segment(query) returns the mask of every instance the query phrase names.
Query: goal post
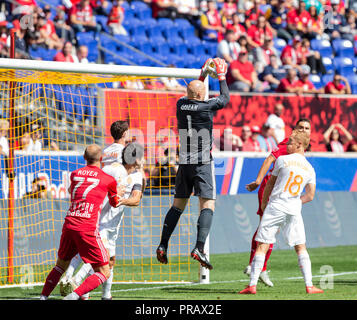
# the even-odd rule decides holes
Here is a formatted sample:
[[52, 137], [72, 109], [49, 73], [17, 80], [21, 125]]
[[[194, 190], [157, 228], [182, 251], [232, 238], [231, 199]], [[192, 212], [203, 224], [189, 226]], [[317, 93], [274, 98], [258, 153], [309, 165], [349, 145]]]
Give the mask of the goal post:
[[[117, 120], [128, 120], [130, 129], [130, 138], [144, 144], [146, 153], [146, 171], [149, 184], [139, 207], [130, 209], [126, 208], [117, 243], [117, 271], [114, 277], [115, 282], [192, 282], [209, 283], [209, 270], [201, 267], [189, 256], [195, 241], [196, 224], [199, 212], [197, 199], [192, 198], [173, 235], [169, 247], [169, 265], [161, 265], [156, 259], [155, 249], [159, 243], [163, 220], [173, 200], [174, 180], [175, 176], [170, 170], [165, 173], [161, 168], [173, 166], [162, 163], [174, 157], [179, 143], [176, 125], [176, 100], [185, 93], [175, 91], [123, 89], [117, 84], [129, 81], [147, 82], [153, 79], [174, 78], [187, 82], [200, 76], [200, 69], [190, 69], [92, 64], [79, 64], [59, 62], [0, 58], [0, 98], [3, 102], [0, 110], [3, 120], [8, 121], [10, 130], [15, 136], [8, 135], [10, 150], [9, 154], [13, 153], [12, 160], [8, 155], [0, 156], [1, 164], [6, 157], [11, 161], [14, 173], [12, 194], [10, 186], [11, 179], [2, 165], [0, 173], [0, 185], [2, 192], [0, 199], [0, 231], [2, 239], [8, 239], [7, 244], [0, 244], [0, 285], [15, 284], [23, 285], [30, 281], [37, 283], [42, 283], [55, 262], [63, 220], [68, 208], [69, 195], [67, 190], [70, 172], [84, 165], [83, 154], [86, 144], [97, 143], [104, 146], [112, 142], [109, 130], [110, 124]], [[36, 140], [43, 148], [39, 151], [29, 147], [30, 142], [35, 145]], [[206, 93], [208, 98], [209, 82], [206, 78]], [[14, 114], [10, 112], [12, 103]], [[209, 245], [204, 248], [209, 253]], [[32, 274], [24, 276], [24, 271]], [[11, 203], [14, 208], [11, 214]]]

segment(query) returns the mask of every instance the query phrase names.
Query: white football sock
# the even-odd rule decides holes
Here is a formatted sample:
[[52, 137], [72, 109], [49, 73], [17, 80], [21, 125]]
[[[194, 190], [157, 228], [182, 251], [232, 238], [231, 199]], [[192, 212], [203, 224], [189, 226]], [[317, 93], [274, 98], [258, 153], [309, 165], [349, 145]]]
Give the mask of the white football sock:
[[74, 278], [74, 282], [75, 281], [77, 285], [81, 284], [84, 279], [89, 275], [89, 273], [92, 269], [92, 268], [91, 264], [87, 263], [88, 264], [83, 264], [83, 265], [77, 273]]
[[300, 253], [298, 256], [298, 263], [302, 273], [305, 283], [306, 286], [312, 286], [312, 278], [311, 263], [308, 252], [307, 251]]
[[250, 286], [257, 285], [260, 274], [264, 265], [265, 257], [265, 255], [257, 254], [255, 254], [251, 265], [250, 284], [249, 283]]
[[64, 277], [67, 281], [71, 278], [73, 277], [74, 272], [78, 267], [82, 261], [82, 260], [78, 253], [71, 261], [70, 265], [68, 267]]
[[107, 298], [107, 299], [112, 297], [111, 294], [111, 289], [113, 281], [113, 268], [111, 268], [110, 271], [110, 276], [102, 285], [102, 298]]

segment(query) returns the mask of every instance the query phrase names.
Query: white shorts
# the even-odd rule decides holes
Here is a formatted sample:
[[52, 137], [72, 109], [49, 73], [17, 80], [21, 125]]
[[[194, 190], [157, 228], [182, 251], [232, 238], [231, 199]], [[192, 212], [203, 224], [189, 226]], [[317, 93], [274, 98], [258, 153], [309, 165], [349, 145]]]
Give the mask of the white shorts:
[[264, 243], [271, 244], [276, 242], [276, 235], [280, 229], [288, 245], [292, 247], [298, 245], [306, 243], [306, 239], [304, 225], [303, 220], [301, 214], [294, 215], [290, 215], [283, 212], [275, 208], [270, 205], [268, 205], [265, 210], [256, 235], [255, 240], [259, 242]]
[[110, 225], [110, 223], [106, 224], [103, 224], [99, 226], [99, 230], [100, 236], [105, 247], [109, 252], [109, 256], [111, 257], [115, 256], [116, 246], [116, 240], [117, 240], [123, 216], [123, 211], [115, 217], [117, 221], [116, 221]]

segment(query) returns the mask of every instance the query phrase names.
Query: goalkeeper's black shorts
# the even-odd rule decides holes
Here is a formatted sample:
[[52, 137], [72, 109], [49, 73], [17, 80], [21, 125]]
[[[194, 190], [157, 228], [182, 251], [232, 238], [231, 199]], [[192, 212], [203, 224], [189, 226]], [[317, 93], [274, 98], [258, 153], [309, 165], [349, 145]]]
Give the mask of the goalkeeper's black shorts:
[[216, 188], [215, 177], [214, 162], [212, 161], [207, 164], [183, 164], [179, 166], [175, 181], [175, 198], [189, 198], [194, 191], [194, 195], [202, 198], [211, 199], [216, 199]]

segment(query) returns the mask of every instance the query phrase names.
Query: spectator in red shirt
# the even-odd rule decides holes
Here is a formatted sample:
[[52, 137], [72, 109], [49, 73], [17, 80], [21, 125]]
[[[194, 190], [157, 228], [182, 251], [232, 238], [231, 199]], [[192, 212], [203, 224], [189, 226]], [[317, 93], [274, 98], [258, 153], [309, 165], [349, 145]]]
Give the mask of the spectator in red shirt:
[[217, 10], [215, 1], [207, 1], [207, 5], [208, 9], [205, 13], [202, 14], [200, 18], [202, 34], [202, 38], [206, 40], [216, 40], [221, 41], [224, 37], [225, 29], [222, 24], [221, 16]]
[[298, 94], [302, 93], [302, 88], [297, 85], [298, 83], [297, 74], [295, 69], [291, 68], [290, 67], [287, 71], [287, 77], [282, 79], [277, 89], [276, 88], [276, 92], [283, 93], [294, 93]]
[[232, 24], [233, 18], [233, 13], [234, 15], [237, 11], [237, 1], [231, 0], [226, 0], [223, 4], [222, 9], [220, 13], [222, 17], [222, 21], [223, 21], [226, 28], [227, 24]]
[[[261, 151], [259, 143], [257, 140], [257, 136], [259, 132], [257, 133], [257, 126], [253, 126], [253, 127], [255, 131], [253, 135], [251, 128], [246, 125], [242, 127], [241, 139], [242, 143], [241, 151], [244, 151], [257, 152]], [[253, 137], [254, 134], [254, 139]]]
[[242, 148], [242, 141], [240, 137], [234, 134], [232, 128], [228, 127], [223, 130], [222, 136], [221, 134], [220, 138], [219, 149], [221, 151], [240, 151]]
[[238, 58], [238, 60], [233, 61], [230, 65], [227, 74], [227, 83], [229, 87], [232, 91], [244, 91], [242, 92], [256, 91], [260, 92], [264, 89], [261, 83], [258, 79], [257, 74], [252, 63], [248, 59], [248, 55], [246, 51], [240, 51]]
[[122, 24], [124, 20], [124, 9], [122, 6], [123, 0], [113, 1], [113, 6], [109, 14], [108, 20], [107, 24], [113, 34], [128, 35], [127, 31], [125, 29]]
[[73, 48], [71, 43], [70, 42], [66, 42], [63, 47], [62, 51], [58, 52], [55, 56], [54, 59], [54, 61], [61, 62], [75, 62], [75, 61], [72, 55], [72, 50]]
[[303, 65], [302, 68], [302, 72], [299, 80], [297, 80], [296, 86], [302, 88], [302, 93], [322, 93], [324, 89], [320, 90], [316, 89], [314, 85], [309, 79], [310, 71], [310, 67], [307, 65]]
[[304, 0], [299, 0], [298, 8], [297, 9], [293, 9], [288, 13], [287, 18], [287, 29], [290, 33], [292, 36], [296, 36], [298, 34], [302, 36], [303, 35], [307, 34], [309, 30], [308, 28], [310, 20], [310, 15], [308, 11], [306, 9], [306, 4]]
[[[327, 83], [324, 89], [326, 94], [337, 94], [335, 95], [342, 94], [351, 94], [351, 89], [348, 80], [344, 77], [336, 73], [334, 76], [333, 81]], [[346, 85], [342, 84], [342, 80], [345, 84]]]
[[301, 44], [302, 44], [300, 36], [295, 36], [292, 45], [289, 45], [285, 46], [281, 54], [281, 60], [283, 64], [284, 65], [288, 65], [299, 70], [301, 73], [301, 70], [300, 65], [304, 62], [302, 53]]
[[44, 8], [43, 10], [43, 14], [40, 14], [38, 18], [38, 22], [40, 25], [40, 32], [41, 36], [45, 39], [46, 46], [50, 49], [52, 49], [61, 50], [63, 46], [63, 41], [58, 37], [53, 21], [50, 20], [51, 12], [49, 8]]
[[97, 34], [101, 29], [101, 25], [97, 24], [94, 16], [92, 8], [90, 5], [89, 0], [82, 0], [77, 4], [72, 6], [69, 12], [69, 23], [72, 27], [76, 33], [79, 32], [95, 31]]
[[258, 20], [256, 25], [252, 25], [248, 30], [248, 35], [253, 41], [253, 46], [256, 47], [261, 47], [264, 43], [264, 39], [267, 38], [273, 38], [273, 33], [271, 28], [268, 24], [264, 16], [259, 16]]
[[35, 0], [17, 0], [11, 3], [11, 13], [13, 16], [13, 20], [19, 19], [22, 16], [28, 14], [30, 14], [36, 10], [37, 4]]
[[253, 7], [246, 11], [245, 16], [245, 23], [247, 27], [248, 28], [249, 28], [253, 25], [256, 25], [259, 17], [262, 16], [264, 16], [264, 12], [260, 9], [260, 0], [254, 0]]
[[318, 36], [322, 36], [324, 32], [324, 26], [322, 13], [318, 13], [317, 7], [312, 5], [308, 10], [310, 15], [309, 28], [308, 26], [310, 39], [316, 38]]
[[245, 35], [246, 37], [247, 33], [245, 27], [240, 23], [240, 19], [238, 13], [234, 13], [232, 16], [232, 23], [228, 23], [227, 25], [227, 29], [231, 29], [234, 32], [236, 40], [238, 40], [240, 36]]

